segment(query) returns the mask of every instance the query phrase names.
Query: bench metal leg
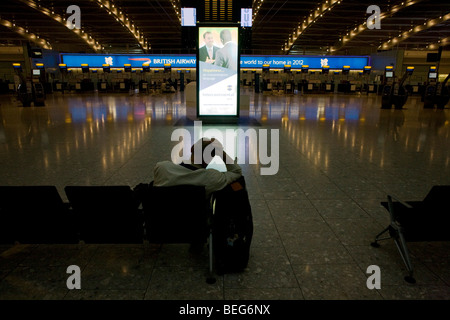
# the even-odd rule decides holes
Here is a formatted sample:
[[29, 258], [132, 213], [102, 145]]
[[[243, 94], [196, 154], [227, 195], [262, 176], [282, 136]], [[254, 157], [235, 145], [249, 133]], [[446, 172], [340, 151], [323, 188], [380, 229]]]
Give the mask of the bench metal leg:
[[[403, 279], [409, 283], [415, 283], [416, 281], [413, 275], [413, 267], [410, 258], [409, 252], [407, 248], [406, 241], [404, 237], [402, 229], [395, 228], [391, 226], [388, 226], [375, 237], [375, 241], [371, 243], [371, 246], [378, 248], [380, 246], [378, 242], [384, 240], [393, 238], [394, 241], [408, 272], [408, 276]], [[388, 231], [390, 232], [390, 236], [381, 238], [380, 237]]]
[[378, 243], [378, 241], [389, 239], [391, 238], [391, 236], [382, 238], [379, 237], [381, 236], [388, 231], [389, 231], [390, 226], [388, 226], [375, 237], [375, 241], [371, 243], [371, 246], [379, 248], [377, 247], [381, 246]]
[[413, 267], [410, 258], [409, 251], [408, 251], [405, 239], [401, 230], [399, 230], [398, 236], [394, 240], [397, 247], [409, 274], [409, 275], [404, 278], [407, 282], [411, 283], [415, 283], [416, 281], [414, 277], [413, 276]]
[[209, 274], [207, 279], [207, 283], [209, 284], [213, 284], [216, 282], [216, 278], [214, 277], [213, 270], [213, 237], [212, 232], [210, 232], [209, 239]]

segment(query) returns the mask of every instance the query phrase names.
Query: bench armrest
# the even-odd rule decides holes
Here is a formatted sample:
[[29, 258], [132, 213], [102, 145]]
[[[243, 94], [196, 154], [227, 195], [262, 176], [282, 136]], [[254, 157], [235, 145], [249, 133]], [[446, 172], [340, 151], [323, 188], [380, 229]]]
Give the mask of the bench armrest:
[[402, 204], [404, 206], [409, 209], [413, 209], [413, 207], [409, 204], [391, 195], [388, 195], [387, 198], [388, 202], [388, 206], [391, 220], [391, 226], [394, 222], [397, 225], [399, 225], [399, 223], [397, 219], [397, 215], [396, 215], [394, 210], [393, 199], [398, 202]]
[[392, 199], [393, 199], [409, 209], [410, 209], [414, 208], [409, 204], [401, 200], [394, 196], [390, 195], [388, 195], [387, 198], [388, 199], [388, 203], [392, 204]]

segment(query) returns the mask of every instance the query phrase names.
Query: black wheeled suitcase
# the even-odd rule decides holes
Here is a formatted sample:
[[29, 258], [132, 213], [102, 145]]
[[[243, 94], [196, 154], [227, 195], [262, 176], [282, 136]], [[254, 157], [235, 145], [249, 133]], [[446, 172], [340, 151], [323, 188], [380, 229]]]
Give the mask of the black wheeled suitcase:
[[243, 271], [247, 266], [250, 254], [250, 249], [253, 233], [253, 223], [251, 207], [245, 183], [244, 176], [227, 186], [213, 195], [214, 212], [213, 221], [213, 245], [214, 251], [216, 272], [219, 274], [239, 272]]

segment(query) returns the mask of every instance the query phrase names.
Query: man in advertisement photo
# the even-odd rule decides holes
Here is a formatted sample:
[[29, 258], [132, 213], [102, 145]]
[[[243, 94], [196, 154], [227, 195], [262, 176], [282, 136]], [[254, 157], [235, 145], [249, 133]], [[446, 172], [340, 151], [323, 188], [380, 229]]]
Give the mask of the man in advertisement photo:
[[233, 42], [231, 32], [227, 29], [223, 29], [220, 33], [220, 39], [224, 46], [216, 53], [216, 58], [214, 64], [215, 65], [233, 70], [237, 70], [237, 54], [238, 52], [237, 47], [237, 43]]
[[216, 53], [220, 48], [214, 45], [214, 39], [213, 35], [210, 31], [206, 31], [203, 35], [203, 38], [205, 45], [203, 46], [199, 49], [199, 60], [203, 62], [210, 63], [214, 63]]

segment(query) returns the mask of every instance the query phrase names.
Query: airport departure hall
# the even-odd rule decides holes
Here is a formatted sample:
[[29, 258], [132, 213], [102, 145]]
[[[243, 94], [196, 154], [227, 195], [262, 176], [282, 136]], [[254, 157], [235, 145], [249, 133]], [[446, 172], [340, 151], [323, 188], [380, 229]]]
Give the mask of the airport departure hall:
[[249, 314], [264, 313], [265, 309], [251, 309], [251, 303], [281, 300], [450, 300], [450, 88], [450, 2], [434, 0], [242, 0], [79, 0], [1, 0], [0, 6], [0, 300], [136, 300], [231, 301]]

